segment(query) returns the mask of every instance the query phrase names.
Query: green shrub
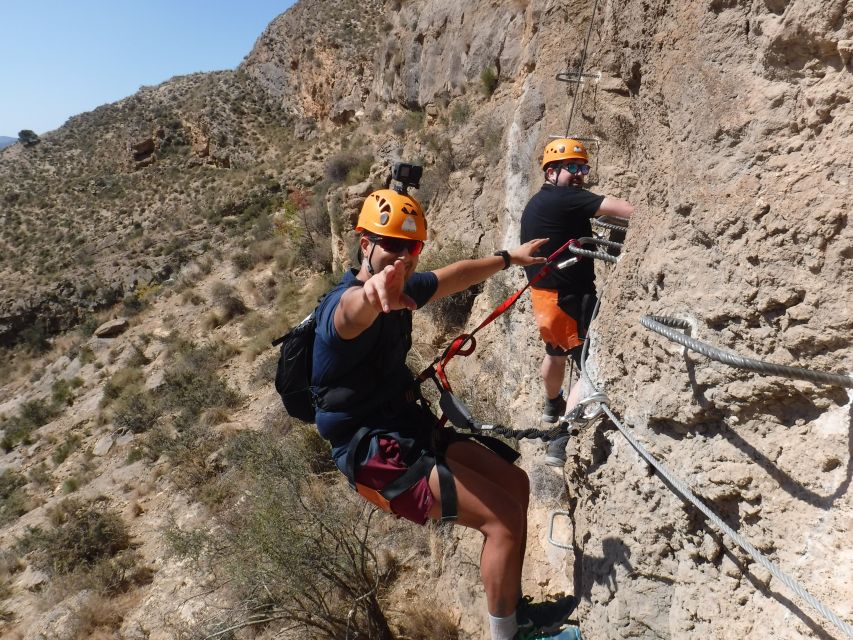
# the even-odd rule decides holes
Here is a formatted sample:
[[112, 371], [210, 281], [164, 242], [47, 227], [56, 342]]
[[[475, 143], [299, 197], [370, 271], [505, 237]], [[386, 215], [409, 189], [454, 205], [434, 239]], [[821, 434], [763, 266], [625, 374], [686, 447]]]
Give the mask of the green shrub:
[[69, 455], [79, 447], [80, 443], [80, 436], [73, 434], [66, 438], [66, 440], [54, 448], [51, 457], [54, 463], [58, 465], [65, 461]]
[[460, 125], [464, 124], [469, 120], [471, 113], [470, 105], [463, 101], [457, 101], [451, 109], [449, 114], [451, 122], [456, 125]]
[[35, 322], [30, 326], [23, 330], [20, 335], [20, 340], [24, 346], [34, 353], [43, 353], [48, 350], [50, 346], [48, 329], [45, 323], [39, 320]]
[[162, 412], [159, 402], [152, 392], [132, 389], [119, 397], [114, 406], [113, 424], [116, 429], [137, 433], [141, 433], [150, 429], [156, 422]]
[[27, 503], [27, 494], [23, 488], [27, 482], [25, 478], [17, 471], [7, 469], [0, 473], [0, 527], [14, 520], [29, 511]]
[[[444, 334], [460, 329], [464, 326], [468, 319], [475, 299], [482, 289], [482, 285], [478, 285], [449, 296], [431, 302], [425, 306], [424, 310], [440, 330]], [[471, 249], [459, 242], [448, 242], [439, 249], [430, 251], [423, 255], [420, 267], [423, 271], [430, 271], [458, 261], [471, 258]]]
[[81, 568], [93, 568], [101, 559], [113, 557], [119, 552], [128, 548], [130, 544], [130, 536], [127, 528], [120, 516], [97, 503], [85, 504], [72, 500], [66, 500], [54, 514], [55, 526], [46, 532], [38, 529], [29, 529], [29, 534], [22, 543], [25, 549], [34, 552], [34, 565], [54, 575], [66, 574]]
[[259, 263], [258, 258], [252, 251], [240, 251], [232, 256], [232, 264], [237, 272], [240, 273], [254, 268]]
[[74, 399], [74, 390], [82, 386], [84, 382], [81, 378], [76, 377], [69, 380], [63, 379], [56, 380], [52, 386], [52, 399], [55, 406], [72, 406]]
[[367, 178], [373, 161], [372, 156], [359, 155], [348, 153], [341, 153], [333, 156], [327, 160], [324, 169], [325, 178], [332, 183], [339, 183], [354, 184], [362, 181]]
[[485, 67], [480, 74], [481, 88], [483, 94], [487, 97], [491, 97], [495, 91], [497, 87], [499, 79], [495, 70], [490, 67]]
[[4, 436], [0, 445], [7, 453], [19, 444], [32, 444], [32, 433], [39, 427], [47, 423], [58, 414], [57, 408], [44, 400], [32, 400], [23, 404], [17, 416], [4, 421], [0, 426], [4, 432]]

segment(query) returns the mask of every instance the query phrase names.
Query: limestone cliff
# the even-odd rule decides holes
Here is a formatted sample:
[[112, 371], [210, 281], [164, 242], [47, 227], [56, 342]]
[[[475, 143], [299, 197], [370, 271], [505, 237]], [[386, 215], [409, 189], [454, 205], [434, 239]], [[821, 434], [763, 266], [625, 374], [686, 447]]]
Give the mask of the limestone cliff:
[[[143, 271], [148, 285], [174, 248], [181, 271], [117, 339], [92, 338], [63, 352], [65, 338], [2, 383], [0, 410], [6, 417], [75, 375], [84, 380], [71, 408], [41, 426], [42, 442], [13, 444], [1, 467], [28, 475], [29, 484], [4, 479], [4, 499], [28, 490], [31, 507], [10, 521], [3, 505], [3, 546], [57, 516], [57, 505], [78, 467], [95, 479], [77, 494], [121, 504], [152, 575], [125, 599], [115, 631], [126, 638], [202, 637], [231, 595], [210, 590], [212, 579], [165, 555], [164, 527], [228, 525], [227, 509], [239, 509], [252, 493], [228, 494], [219, 482], [236, 474], [220, 439], [281, 421], [278, 400], [267, 382], [271, 360], [252, 359], [317, 297], [319, 272], [351, 261], [351, 229], [360, 199], [385, 178], [388, 162], [402, 158], [426, 165], [420, 197], [431, 224], [423, 268], [514, 245], [524, 203], [540, 185], [539, 155], [549, 135], [569, 133], [594, 140], [590, 190], [630, 199], [637, 207], [618, 265], [597, 265], [601, 309], [591, 335], [588, 373], [635, 436], [736, 530], [850, 624], [853, 620], [852, 402], [846, 389], [748, 373], [684, 351], [638, 324], [645, 313], [689, 319], [695, 338], [762, 360], [840, 373], [853, 370], [853, 232], [848, 224], [851, 174], [853, 7], [843, 0], [590, 1], [569, 5], [552, 0], [392, 1], [301, 1], [269, 25], [237, 72], [178, 79], [74, 120], [31, 152], [13, 146], [0, 153], [5, 248], [3, 313], [27, 326], [12, 302], [35, 264], [48, 309], [71, 296], [101, 307], [112, 299], [79, 292], [117, 285]], [[524, 589], [537, 595], [573, 590], [581, 599], [577, 617], [586, 638], [837, 638], [841, 633], [721, 535], [652, 472], [613, 425], [603, 421], [580, 431], [562, 478], [541, 466], [542, 444], [521, 444], [534, 495]], [[539, 339], [525, 298], [481, 334], [474, 356], [455, 359], [448, 370], [455, 387], [482, 418], [532, 426], [539, 415]], [[201, 412], [199, 439], [182, 449], [180, 407], [171, 407], [149, 431], [119, 431], [113, 415], [102, 410], [125, 367], [134, 369], [144, 390], [163, 389], [170, 352], [183, 349], [178, 335], [219, 348], [223, 376], [248, 399], [241, 405]], [[421, 596], [455, 623], [452, 637], [484, 638], [484, 602], [476, 571], [479, 540], [472, 532], [399, 529], [387, 519], [380, 528], [395, 541], [404, 579], [390, 600], [395, 608]], [[45, 608], [41, 576], [2, 557], [4, 615], [20, 637], [83, 637], [62, 621], [92, 603], [84, 591]], [[477, 323], [524, 280], [512, 269], [418, 319], [412, 366], [428, 363], [451, 336]], [[581, 65], [591, 74], [580, 91], [555, 77]], [[568, 511], [555, 520], [556, 536], [573, 547], [569, 552], [547, 543], [549, 512]], [[59, 247], [40, 250], [27, 223], [35, 225]], [[170, 454], [125, 464], [141, 448]], [[52, 452], [71, 437], [80, 450], [58, 457]], [[111, 231], [101, 245], [80, 244], [106, 227]], [[423, 629], [400, 631], [401, 637], [440, 637]], [[66, 284], [55, 273], [66, 268], [79, 275]], [[53, 485], [35, 481], [49, 468]], [[249, 355], [236, 359], [227, 344]]]
[[[689, 356], [638, 325], [641, 314], [670, 314], [693, 321], [699, 339], [765, 360], [839, 372], [851, 369], [851, 233], [848, 221], [851, 169], [847, 140], [852, 128], [851, 11], [845, 2], [752, 2], [603, 2], [596, 8], [586, 70], [602, 72], [600, 82], [588, 83], [574, 115], [571, 133], [597, 139], [593, 189], [631, 199], [638, 207], [620, 264], [600, 270], [599, 285], [603, 300], [589, 359], [594, 378], [611, 396], [614, 408], [644, 442], [733, 526], [849, 620], [851, 556], [843, 549], [850, 532], [851, 403], [844, 389], [755, 375]], [[352, 109], [366, 112], [379, 103], [444, 112], [490, 67], [498, 76], [497, 92], [476, 107], [501, 139], [487, 150], [461, 135], [450, 140], [454, 162], [443, 191], [433, 197], [429, 214], [436, 243], [455, 239], [484, 253], [514, 242], [521, 208], [537, 184], [536, 158], [549, 134], [564, 133], [570, 97], [554, 75], [577, 66], [593, 7], [546, 2], [452, 2], [386, 4], [387, 35], [377, 46], [371, 71], [349, 78], [366, 97]], [[645, 468], [618, 432], [601, 430], [581, 436], [570, 476], [577, 485], [575, 580], [584, 597], [580, 616], [591, 637], [825, 637], [826, 624], [710, 527]], [[532, 420], [536, 412], [535, 342], [523, 304], [463, 371], [481, 384], [500, 387], [498, 397], [517, 421]], [[471, 323], [489, 307], [485, 298], [476, 304]], [[479, 365], [510, 373], [492, 379]], [[396, 153], [418, 152], [401, 140]]]

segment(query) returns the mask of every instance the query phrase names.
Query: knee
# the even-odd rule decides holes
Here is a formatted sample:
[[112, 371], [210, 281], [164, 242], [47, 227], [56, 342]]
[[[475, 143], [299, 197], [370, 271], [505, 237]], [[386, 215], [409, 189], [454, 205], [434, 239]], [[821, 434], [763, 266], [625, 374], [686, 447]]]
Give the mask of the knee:
[[514, 501], [509, 499], [500, 512], [496, 513], [494, 518], [484, 523], [481, 531], [487, 538], [501, 541], [513, 546], [520, 545], [525, 535], [527, 526], [526, 507]]

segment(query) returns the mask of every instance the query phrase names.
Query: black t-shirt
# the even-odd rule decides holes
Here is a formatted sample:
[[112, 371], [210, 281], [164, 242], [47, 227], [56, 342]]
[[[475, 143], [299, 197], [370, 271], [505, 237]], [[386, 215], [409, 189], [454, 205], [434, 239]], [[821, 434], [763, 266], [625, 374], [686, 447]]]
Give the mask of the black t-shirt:
[[[569, 240], [592, 236], [590, 220], [598, 210], [604, 197], [580, 188], [569, 186], [559, 187], [546, 183], [529, 201], [522, 215], [520, 237], [522, 243], [537, 238], [550, 238], [539, 252], [541, 256], [549, 256]], [[593, 259], [584, 258], [575, 265], [561, 270], [553, 270], [535, 285], [539, 288], [557, 289], [563, 293], [582, 294], [595, 292]], [[543, 266], [538, 264], [524, 268], [529, 281], [536, 276]], [[562, 261], [573, 256], [566, 250], [556, 261]]]

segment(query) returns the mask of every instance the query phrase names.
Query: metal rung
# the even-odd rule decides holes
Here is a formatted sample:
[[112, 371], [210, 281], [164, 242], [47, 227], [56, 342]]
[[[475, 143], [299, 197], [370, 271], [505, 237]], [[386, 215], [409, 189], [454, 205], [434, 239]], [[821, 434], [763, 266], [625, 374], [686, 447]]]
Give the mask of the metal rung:
[[600, 81], [602, 74], [601, 72], [583, 73], [576, 70], [564, 72], [556, 74], [556, 79], [561, 82], [578, 83], [582, 83], [585, 78], [590, 78], [595, 80], [596, 82]]
[[600, 139], [595, 137], [585, 137], [577, 136], [569, 134], [560, 134], [556, 135], [552, 134], [547, 137], [552, 140], [557, 139], [569, 138], [583, 142], [588, 142], [598, 144], [600, 143]]
[[555, 540], [553, 537], [554, 522], [557, 516], [561, 515], [570, 518], [571, 514], [570, 512], [561, 510], [556, 510], [551, 513], [550, 517], [547, 540], [551, 544], [556, 547], [566, 550], [571, 550], [574, 548], [570, 545], [566, 545]]

